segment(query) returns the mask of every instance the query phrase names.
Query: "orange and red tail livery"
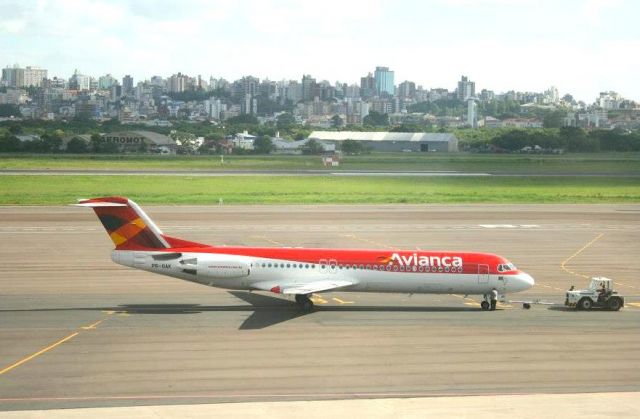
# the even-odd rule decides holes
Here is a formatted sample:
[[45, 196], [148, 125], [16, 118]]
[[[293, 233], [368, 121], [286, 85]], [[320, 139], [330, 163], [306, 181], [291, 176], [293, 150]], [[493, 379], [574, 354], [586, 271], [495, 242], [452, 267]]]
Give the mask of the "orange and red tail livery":
[[118, 250], [151, 249], [162, 249], [171, 247], [159, 229], [135, 203], [123, 197], [105, 197], [99, 198], [80, 200], [77, 205], [85, 207], [92, 207]]

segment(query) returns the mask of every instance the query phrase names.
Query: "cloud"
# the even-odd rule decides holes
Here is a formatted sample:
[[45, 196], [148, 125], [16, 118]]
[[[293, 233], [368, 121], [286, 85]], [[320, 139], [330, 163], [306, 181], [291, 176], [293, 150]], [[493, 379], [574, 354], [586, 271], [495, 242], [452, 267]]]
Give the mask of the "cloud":
[[[434, 0], [421, 2], [398, 0], [392, 3], [376, 0], [366, 1], [324, 0], [320, 3], [294, 0], [245, 0], [241, 2], [226, 0], [21, 0], [0, 0], [0, 49], [7, 65], [15, 62], [48, 68], [50, 75], [68, 77], [75, 68], [94, 77], [110, 72], [118, 77], [131, 73], [137, 80], [155, 75], [168, 76], [179, 71], [192, 75], [224, 77], [232, 80], [248, 74], [273, 79], [299, 79], [303, 73], [320, 79], [353, 83], [380, 64], [395, 70], [396, 82], [411, 80], [426, 87], [454, 87], [461, 74], [467, 74], [482, 88], [497, 90], [533, 90], [553, 85], [586, 99], [601, 89], [626, 89], [634, 98], [640, 98], [640, 84], [631, 69], [638, 68], [637, 56], [639, 34], [635, 19], [638, 14], [638, 4], [616, 0], [570, 0], [563, 2], [540, 0]], [[616, 77], [606, 77], [607, 70]]]
[[4, 19], [0, 21], [0, 33], [5, 32], [11, 34], [18, 34], [24, 31], [27, 24], [25, 20], [21, 19]]
[[609, 10], [619, 8], [624, 5], [624, 0], [588, 0], [584, 2], [581, 11], [581, 16], [584, 20], [592, 25], [598, 26], [603, 23], [603, 15]]

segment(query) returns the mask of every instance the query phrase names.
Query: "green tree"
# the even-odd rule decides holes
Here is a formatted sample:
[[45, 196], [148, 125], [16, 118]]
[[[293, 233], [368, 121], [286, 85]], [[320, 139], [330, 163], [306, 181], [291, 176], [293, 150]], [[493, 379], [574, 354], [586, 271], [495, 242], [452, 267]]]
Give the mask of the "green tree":
[[314, 139], [309, 139], [302, 148], [302, 150], [303, 154], [310, 155], [315, 155], [320, 154], [324, 152], [324, 148], [319, 142]]
[[375, 111], [371, 111], [363, 120], [363, 125], [378, 126], [389, 126], [389, 118], [388, 114], [382, 114]]
[[331, 119], [331, 126], [335, 128], [339, 128], [343, 126], [344, 125], [344, 121], [343, 120], [340, 116], [336, 114]]
[[283, 130], [288, 130], [295, 126], [296, 122], [294, 116], [290, 113], [286, 112], [288, 113], [283, 113], [278, 116], [276, 125], [278, 129]]
[[9, 125], [8, 129], [11, 134], [18, 135], [22, 133], [23, 132], [22, 125], [19, 123], [13, 122]]
[[363, 152], [364, 148], [361, 142], [349, 139], [342, 141], [341, 145], [341, 149], [344, 153], [349, 154], [359, 154]]
[[43, 152], [57, 153], [61, 151], [61, 147], [63, 142], [62, 137], [58, 133], [54, 132], [52, 133], [46, 133], [41, 137], [42, 145]]
[[258, 120], [254, 115], [248, 114], [243, 114], [238, 116], [227, 119], [225, 122], [230, 125], [251, 124], [256, 125], [260, 122]]
[[254, 141], [254, 150], [256, 154], [268, 154], [272, 152], [274, 147], [271, 138], [267, 136], [257, 137]]
[[606, 151], [632, 151], [637, 150], [634, 144], [635, 136], [627, 133], [625, 131], [618, 129], [612, 130], [595, 130], [590, 132], [590, 137], [598, 141], [601, 150]]
[[7, 135], [0, 136], [0, 152], [17, 152], [22, 150], [22, 144], [20, 140], [15, 136], [10, 134], [5, 134]]
[[177, 131], [171, 134], [171, 138], [175, 141], [178, 146], [177, 149], [177, 154], [195, 154], [197, 150], [196, 137], [194, 134], [186, 132], [181, 131]]
[[393, 127], [388, 131], [393, 132], [424, 132], [425, 128], [417, 124], [412, 124], [404, 123]]
[[597, 151], [599, 144], [597, 139], [589, 137], [584, 129], [573, 127], [564, 127], [559, 129], [559, 134], [568, 151], [574, 152]]
[[521, 129], [513, 130], [501, 134], [494, 138], [491, 142], [493, 145], [500, 149], [510, 151], [516, 151], [528, 146], [535, 146], [534, 141], [533, 141], [529, 132]]
[[89, 147], [85, 141], [77, 137], [73, 137], [67, 144], [66, 151], [68, 153], [73, 153], [77, 154], [86, 153], [89, 151]]
[[566, 116], [566, 112], [561, 110], [556, 110], [547, 113], [543, 119], [543, 124], [544, 128], [561, 128], [563, 125], [563, 121]]

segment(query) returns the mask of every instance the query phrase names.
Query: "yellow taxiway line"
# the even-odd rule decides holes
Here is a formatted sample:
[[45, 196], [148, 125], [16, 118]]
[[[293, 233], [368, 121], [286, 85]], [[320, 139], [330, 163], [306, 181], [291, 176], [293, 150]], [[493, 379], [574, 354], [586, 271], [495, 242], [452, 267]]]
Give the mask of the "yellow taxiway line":
[[264, 240], [268, 242], [277, 246], [284, 246], [284, 244], [277, 241], [271, 239], [265, 236], [257, 235], [255, 236], [251, 236], [251, 238]]
[[353, 301], [345, 301], [339, 298], [335, 297], [331, 299], [341, 304], [352, 304], [355, 302]]
[[566, 264], [585, 250], [605, 235], [605, 233], [601, 233], [592, 240], [586, 244], [572, 255], [566, 259], [561, 263], [561, 269], [570, 274], [588, 279], [589, 276], [582, 274], [576, 272], [566, 267]]
[[65, 342], [70, 340], [77, 336], [81, 332], [74, 332], [66, 337], [29, 356], [24, 358], [17, 362], [4, 368], [5, 369], [0, 370], [0, 375], [4, 374], [33, 359], [51, 350]]
[[[74, 338], [82, 332], [80, 331], [76, 331], [67, 336], [44, 348], [0, 370], [0, 375], [4, 374], [51, 350], [64, 343]], [[91, 330], [96, 329], [98, 325], [102, 323], [107, 318], [105, 318], [86, 326], [81, 326], [80, 329], [85, 330]], [[122, 315], [123, 312], [109, 311], [104, 311], [107, 315], [117, 314]]]
[[363, 238], [360, 237], [354, 234], [343, 234], [340, 236], [347, 238], [348, 238], [365, 243], [386, 249], [389, 248], [387, 249], [399, 250], [399, 248], [394, 246], [390, 246], [386, 244], [367, 239]]

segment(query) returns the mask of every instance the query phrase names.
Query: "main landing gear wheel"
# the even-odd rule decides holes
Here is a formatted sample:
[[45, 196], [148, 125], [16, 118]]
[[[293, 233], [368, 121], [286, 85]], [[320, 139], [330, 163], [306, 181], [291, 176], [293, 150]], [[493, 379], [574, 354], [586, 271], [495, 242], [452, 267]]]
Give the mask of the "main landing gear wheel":
[[481, 309], [485, 311], [489, 310], [490, 306], [490, 303], [487, 301], [482, 301], [481, 304]]
[[297, 294], [296, 293], [295, 298], [295, 299], [300, 309], [303, 313], [308, 313], [312, 311], [314, 307], [314, 304], [307, 295]]

